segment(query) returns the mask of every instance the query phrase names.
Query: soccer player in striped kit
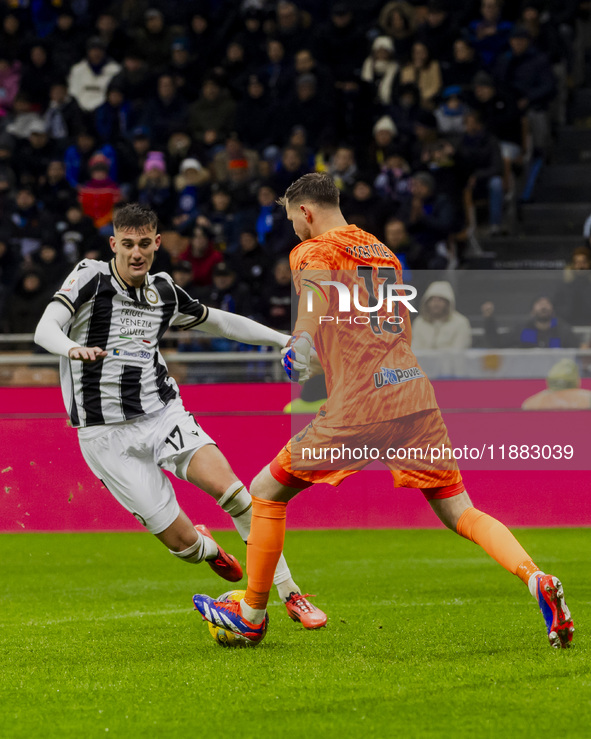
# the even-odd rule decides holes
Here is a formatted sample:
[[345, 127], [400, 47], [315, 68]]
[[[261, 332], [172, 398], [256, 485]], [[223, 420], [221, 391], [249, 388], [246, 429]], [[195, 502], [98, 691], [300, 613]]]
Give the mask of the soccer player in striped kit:
[[[168, 374], [166, 364], [159, 350], [159, 342], [170, 325], [193, 328], [246, 343], [284, 347], [289, 337], [241, 316], [210, 308], [189, 297], [166, 273], [148, 274], [161, 240], [157, 230], [157, 217], [151, 210], [136, 204], [128, 204], [114, 211], [114, 235], [109, 240], [114, 256], [110, 262], [84, 260], [77, 265], [53, 298], [39, 322], [34, 341], [48, 351], [61, 356], [60, 373], [63, 396], [73, 426], [78, 429], [80, 448], [88, 465], [116, 499], [178, 558], [192, 564], [205, 560], [216, 573], [232, 583], [242, 579], [242, 569], [237, 559], [220, 548], [204, 525], [194, 526], [179, 506], [171, 483], [160, 467], [206, 491], [231, 517], [244, 542], [250, 532], [251, 498], [247, 489], [237, 478], [223, 454], [190, 413], [184, 409], [176, 382]], [[312, 629], [326, 624], [326, 615], [307, 600], [293, 580], [282, 554], [273, 579], [291, 618]]]

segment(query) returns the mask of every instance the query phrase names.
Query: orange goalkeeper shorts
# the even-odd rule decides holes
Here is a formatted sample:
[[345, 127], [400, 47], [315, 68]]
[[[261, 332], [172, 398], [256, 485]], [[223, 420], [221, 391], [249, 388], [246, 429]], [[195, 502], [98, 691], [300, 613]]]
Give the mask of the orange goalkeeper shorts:
[[346, 478], [378, 460], [391, 471], [395, 487], [420, 488], [428, 499], [450, 497], [464, 490], [460, 471], [454, 458], [446, 427], [439, 410], [433, 409], [389, 421], [353, 427], [329, 427], [324, 417], [317, 415], [310, 424], [292, 438], [271, 463], [270, 470], [275, 480], [288, 487], [303, 488], [322, 482], [337, 486]]

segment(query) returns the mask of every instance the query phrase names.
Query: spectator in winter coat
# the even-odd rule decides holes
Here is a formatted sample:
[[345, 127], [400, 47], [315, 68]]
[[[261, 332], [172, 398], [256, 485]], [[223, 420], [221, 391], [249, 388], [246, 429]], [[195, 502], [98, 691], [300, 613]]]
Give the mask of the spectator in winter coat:
[[244, 283], [249, 287], [253, 301], [253, 309], [256, 313], [260, 313], [262, 303], [265, 293], [265, 286], [269, 276], [270, 266], [270, 261], [258, 242], [255, 228], [244, 227], [239, 234], [239, 250], [228, 258], [228, 263]]
[[260, 76], [252, 74], [248, 77], [245, 96], [238, 105], [236, 116], [236, 128], [239, 138], [246, 146], [251, 147], [260, 152], [275, 142], [277, 125], [277, 110], [273, 104]]
[[66, 77], [70, 69], [84, 56], [84, 30], [75, 21], [75, 17], [70, 8], [62, 6], [61, 10], [57, 18], [54, 30], [47, 38], [47, 43], [52, 52], [53, 63], [56, 71], [60, 76]]
[[453, 44], [453, 56], [451, 61], [446, 62], [442, 62], [441, 67], [444, 87], [452, 85], [460, 85], [463, 90], [468, 90], [472, 83], [474, 77], [481, 69], [481, 65], [476, 56], [474, 48], [467, 38], [457, 38]]
[[33, 333], [47, 305], [49, 295], [41, 274], [34, 268], [29, 267], [22, 275], [15, 287], [12, 294], [7, 302], [5, 325], [4, 329], [9, 333]]
[[273, 268], [272, 278], [267, 285], [263, 293], [262, 319], [265, 324], [280, 331], [291, 332], [292, 328], [292, 286], [290, 265], [288, 258], [282, 258], [276, 262]]
[[465, 126], [464, 117], [468, 110], [468, 108], [463, 99], [461, 87], [458, 84], [444, 89], [441, 94], [441, 104], [435, 109], [434, 113], [437, 123], [438, 132], [447, 138], [454, 138], [459, 139], [465, 130]]
[[442, 85], [441, 69], [439, 63], [436, 59], [431, 59], [429, 52], [425, 44], [419, 42], [415, 42], [412, 47], [411, 58], [410, 62], [402, 68], [400, 75], [400, 80], [401, 84], [405, 84], [412, 83], [416, 84], [420, 92], [421, 100], [423, 106], [429, 108], [433, 107], [435, 97], [441, 89]]
[[533, 150], [526, 177], [526, 183], [520, 197], [525, 202], [531, 199], [536, 180], [551, 142], [550, 119], [549, 109], [557, 91], [555, 78], [548, 58], [532, 46], [528, 29], [517, 27], [511, 32], [510, 43], [511, 50], [500, 58], [494, 70], [494, 75], [501, 91], [505, 92], [516, 101], [518, 109], [528, 122]]
[[138, 202], [154, 210], [161, 222], [166, 225], [170, 224], [172, 211], [172, 191], [170, 178], [166, 171], [166, 165], [164, 154], [158, 151], [149, 152], [144, 165], [144, 171], [138, 182]]
[[67, 148], [64, 155], [64, 160], [66, 168], [66, 177], [71, 185], [75, 187], [84, 182], [90, 177], [89, 163], [95, 152], [99, 152], [105, 156], [109, 162], [109, 175], [111, 179], [117, 180], [117, 164], [115, 150], [110, 144], [105, 144], [101, 147], [97, 147], [97, 142], [93, 133], [87, 129], [81, 129], [76, 136], [75, 143]]
[[209, 171], [205, 169], [197, 159], [188, 157], [182, 161], [180, 171], [174, 181], [174, 186], [177, 194], [173, 222], [175, 228], [183, 232], [195, 222], [206, 200], [205, 193], [210, 177]]
[[223, 261], [223, 257], [221, 253], [215, 249], [214, 242], [208, 229], [202, 226], [195, 226], [188, 249], [180, 255], [180, 259], [191, 263], [193, 271], [193, 278], [195, 283], [200, 286], [210, 285], [212, 278], [212, 272], [215, 265]]
[[63, 143], [74, 138], [83, 127], [83, 115], [77, 102], [68, 92], [67, 81], [56, 79], [49, 88], [49, 104], [44, 116], [45, 127], [52, 140]]
[[384, 34], [393, 39], [396, 58], [403, 64], [407, 62], [410, 58], [412, 44], [415, 38], [415, 10], [411, 3], [404, 0], [393, 0], [384, 5], [379, 16], [379, 25]]
[[449, 60], [452, 55], [452, 48], [449, 41], [455, 37], [458, 31], [448, 7], [450, 5], [442, 0], [429, 0], [425, 21], [417, 28], [416, 39], [424, 44], [427, 48], [431, 57], [441, 62]]
[[462, 350], [470, 347], [472, 342], [470, 324], [467, 318], [455, 310], [455, 295], [451, 284], [446, 281], [436, 281], [431, 283], [425, 292], [420, 304], [419, 315], [412, 324], [412, 347], [413, 351], [440, 349], [447, 350]]
[[59, 220], [56, 228], [59, 238], [59, 247], [65, 258], [71, 265], [80, 261], [88, 250], [101, 251], [104, 241], [95, 228], [91, 218], [85, 216], [79, 203], [75, 203], [68, 208], [63, 219]]
[[502, 0], [482, 0], [481, 7], [481, 18], [469, 24], [469, 28], [472, 42], [485, 68], [492, 69], [500, 55], [508, 48], [508, 40], [513, 24], [502, 19]]
[[122, 195], [118, 185], [109, 176], [110, 162], [104, 154], [98, 153], [89, 160], [89, 167], [91, 179], [79, 188], [79, 199], [85, 214], [92, 218], [96, 228], [110, 236], [109, 232], [114, 206], [121, 200]]
[[54, 142], [49, 139], [43, 121], [39, 119], [30, 129], [28, 140], [22, 143], [15, 161], [15, 168], [19, 176], [19, 181], [23, 184], [30, 182], [35, 188], [43, 183], [49, 162], [57, 156], [59, 152]]
[[392, 39], [386, 36], [379, 36], [373, 42], [370, 56], [364, 61], [361, 71], [361, 79], [372, 85], [374, 92], [374, 99], [378, 104], [389, 105], [392, 101], [400, 70], [400, 65], [394, 57], [394, 45]]
[[164, 16], [162, 12], [156, 8], [151, 7], [145, 11], [143, 27], [138, 29], [134, 34], [134, 40], [137, 48], [141, 49], [151, 68], [156, 69], [163, 67], [167, 63], [170, 54], [170, 50], [174, 37], [174, 33], [172, 28], [166, 26]]
[[488, 347], [501, 348], [577, 348], [580, 344], [570, 325], [561, 319], [555, 316], [553, 303], [548, 297], [541, 295], [533, 301], [528, 322], [505, 334], [499, 334], [494, 313], [495, 309], [494, 303], [487, 301], [482, 306], [482, 313], [484, 318], [485, 340]]
[[49, 58], [48, 51], [44, 43], [36, 42], [30, 47], [27, 61], [23, 67], [20, 85], [20, 90], [26, 94], [37, 109], [45, 110], [48, 100], [48, 92], [52, 81], [55, 75], [55, 71]]
[[200, 98], [189, 107], [189, 130], [198, 142], [208, 147], [223, 142], [231, 131], [234, 125], [236, 106], [229, 93], [220, 83], [216, 77], [210, 76], [203, 83]]
[[470, 196], [473, 200], [488, 196], [489, 206], [489, 219], [491, 236], [500, 233], [503, 214], [503, 165], [499, 143], [484, 127], [479, 112], [471, 111], [465, 115], [465, 133], [459, 145], [457, 153], [461, 161], [461, 165], [467, 177], [467, 186]]
[[186, 101], [178, 93], [174, 79], [170, 74], [163, 74], [158, 77], [157, 86], [157, 94], [148, 100], [144, 108], [141, 123], [149, 132], [152, 144], [165, 148], [169, 137], [173, 131], [186, 127], [188, 118], [188, 107]]
[[514, 190], [512, 167], [513, 163], [520, 161], [522, 156], [523, 130], [521, 115], [513, 97], [499, 91], [493, 77], [485, 72], [479, 72], [474, 79], [474, 91], [470, 106], [480, 113], [486, 128], [499, 142], [504, 170], [504, 187], [506, 192]]
[[437, 269], [446, 268], [448, 260], [445, 243], [452, 232], [456, 223], [456, 211], [453, 203], [445, 193], [437, 192], [435, 180], [430, 173], [418, 172], [411, 177], [410, 193], [403, 202], [400, 209], [400, 215], [405, 224], [409, 234], [422, 247], [416, 256], [414, 266], [418, 268]]
[[30, 186], [21, 186], [17, 191], [11, 210], [5, 214], [2, 223], [2, 231], [6, 233], [11, 250], [22, 259], [28, 259], [32, 253], [38, 249], [45, 240], [51, 237], [55, 224], [52, 215], [42, 209], [41, 204], [36, 198], [34, 191]]
[[65, 175], [65, 167], [63, 162], [58, 159], [53, 159], [48, 164], [46, 171], [45, 182], [39, 191], [39, 196], [46, 209], [58, 218], [63, 219], [68, 209], [77, 202], [77, 195], [76, 191], [68, 182]]
[[105, 102], [94, 111], [94, 119], [95, 129], [101, 142], [115, 144], [128, 137], [132, 129], [133, 117], [130, 103], [125, 100], [122, 86], [112, 80], [108, 88]]
[[68, 91], [77, 101], [82, 110], [89, 112], [96, 110], [105, 100], [108, 86], [113, 77], [121, 70], [120, 65], [107, 57], [103, 41], [96, 37], [92, 37], [87, 43], [87, 51], [86, 58], [73, 66], [70, 71], [68, 79]]
[[572, 325], [591, 326], [591, 249], [586, 246], [580, 246], [573, 251], [569, 265], [563, 270], [562, 283], [558, 288], [553, 301], [555, 306], [557, 315]]

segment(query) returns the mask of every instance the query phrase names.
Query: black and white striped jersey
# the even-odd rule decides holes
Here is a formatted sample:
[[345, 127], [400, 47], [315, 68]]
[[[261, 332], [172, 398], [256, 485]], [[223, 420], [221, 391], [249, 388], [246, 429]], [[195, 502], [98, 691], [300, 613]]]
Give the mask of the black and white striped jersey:
[[73, 426], [82, 427], [116, 423], [159, 410], [179, 395], [178, 384], [168, 375], [167, 366], [158, 349], [159, 342], [170, 324], [186, 328], [195, 327], [207, 319], [208, 309], [175, 284], [167, 273], [148, 275], [139, 289], [126, 284], [117, 271], [114, 258], [109, 263], [85, 259], [77, 265], [53, 299], [61, 302], [71, 311], [72, 317], [65, 329], [70, 339], [83, 346], [97, 346], [109, 352], [105, 359], [89, 363], [60, 358], [60, 370], [62, 392]]

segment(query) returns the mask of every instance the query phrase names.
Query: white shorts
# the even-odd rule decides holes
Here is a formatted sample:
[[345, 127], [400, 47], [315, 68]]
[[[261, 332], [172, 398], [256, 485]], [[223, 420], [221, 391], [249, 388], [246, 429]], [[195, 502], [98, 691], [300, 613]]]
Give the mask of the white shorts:
[[79, 429], [78, 433], [81, 450], [85, 460], [92, 471], [103, 483], [120, 504], [132, 513], [141, 524], [154, 534], [160, 533], [173, 523], [180, 512], [172, 484], [163, 472], [162, 468], [185, 480], [189, 462], [196, 451], [206, 445], [215, 443], [202, 429], [191, 414], [185, 410], [182, 401], [178, 398], [159, 411], [120, 423]]

